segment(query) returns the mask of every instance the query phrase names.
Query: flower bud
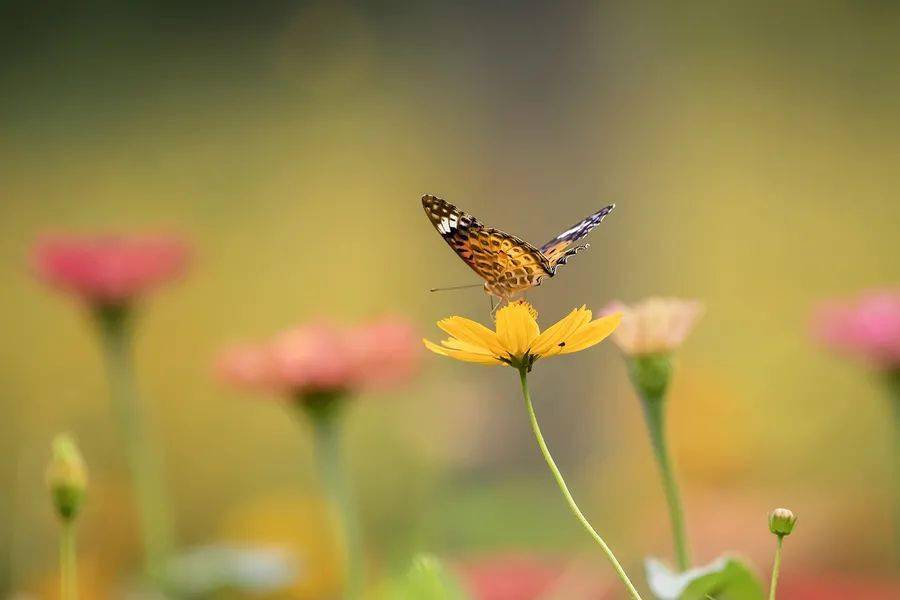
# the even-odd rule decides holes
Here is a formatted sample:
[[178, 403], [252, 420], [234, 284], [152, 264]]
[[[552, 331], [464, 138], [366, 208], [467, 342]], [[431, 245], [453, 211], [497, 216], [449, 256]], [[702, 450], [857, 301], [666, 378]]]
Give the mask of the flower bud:
[[648, 400], [661, 399], [665, 393], [672, 373], [671, 359], [669, 354], [656, 354], [639, 356], [627, 357], [629, 372], [633, 384], [641, 396]]
[[779, 536], [786, 536], [791, 533], [795, 525], [797, 518], [790, 510], [783, 508], [777, 508], [770, 513], [768, 518], [769, 522], [769, 528], [772, 533]]
[[87, 471], [81, 454], [72, 436], [65, 434], [59, 434], [54, 438], [52, 446], [53, 455], [46, 472], [46, 481], [56, 509], [60, 517], [66, 521], [72, 520], [77, 514], [82, 503], [87, 484]]

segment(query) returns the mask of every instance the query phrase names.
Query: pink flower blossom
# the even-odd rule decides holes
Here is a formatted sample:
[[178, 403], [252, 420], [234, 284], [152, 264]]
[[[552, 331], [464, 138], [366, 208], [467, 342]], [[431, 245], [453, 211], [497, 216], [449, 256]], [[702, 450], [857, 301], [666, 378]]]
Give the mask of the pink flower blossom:
[[894, 600], [900, 597], [900, 579], [883, 577], [869, 577], [820, 572], [803, 576], [786, 577], [778, 589], [779, 596], [793, 600], [845, 600], [849, 599], [858, 600]]
[[625, 354], [631, 356], [670, 352], [680, 348], [704, 310], [702, 304], [695, 300], [684, 300], [676, 298], [662, 298], [652, 297], [629, 306], [617, 301], [610, 304], [604, 310], [604, 315], [622, 311], [622, 321], [612, 336], [614, 341]]
[[418, 339], [411, 325], [400, 317], [389, 317], [352, 327], [343, 327], [324, 321], [311, 323], [285, 331], [260, 344], [244, 344], [227, 348], [220, 356], [216, 364], [218, 374], [223, 381], [235, 387], [277, 392], [290, 395], [322, 391], [356, 391], [387, 388], [408, 381], [416, 372], [420, 351]]
[[122, 305], [183, 274], [188, 261], [188, 248], [184, 242], [171, 236], [123, 236], [77, 237], [69, 235], [41, 236], [32, 248], [31, 262], [37, 276], [52, 286], [96, 305]]
[[891, 369], [900, 367], [900, 289], [870, 292], [850, 301], [833, 301], [822, 304], [815, 312], [813, 320], [813, 335], [822, 343], [839, 353], [860, 358], [876, 367]]
[[410, 323], [406, 320], [397, 316], [388, 316], [357, 327], [349, 339], [356, 362], [356, 368], [367, 388], [374, 389], [389, 387], [395, 383], [409, 380], [418, 369], [421, 352], [419, 337]]
[[534, 600], [546, 598], [565, 598], [569, 600], [601, 600], [614, 598], [609, 582], [596, 577], [591, 570], [562, 561], [526, 555], [498, 555], [460, 565], [458, 569], [462, 577], [463, 583], [475, 600]]

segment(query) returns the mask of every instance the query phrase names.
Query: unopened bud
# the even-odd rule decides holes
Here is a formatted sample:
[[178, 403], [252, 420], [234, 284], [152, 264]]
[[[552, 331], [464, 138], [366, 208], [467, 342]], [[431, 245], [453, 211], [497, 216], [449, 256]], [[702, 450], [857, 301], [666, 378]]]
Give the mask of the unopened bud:
[[87, 485], [87, 471], [81, 454], [72, 436], [65, 434], [59, 434], [53, 439], [52, 450], [53, 455], [46, 472], [46, 482], [51, 493], [53, 502], [60, 517], [66, 521], [72, 520], [79, 512]]
[[783, 508], [777, 508], [769, 514], [769, 528], [772, 534], [782, 536], [786, 536], [791, 533], [797, 520], [796, 516], [790, 510]]

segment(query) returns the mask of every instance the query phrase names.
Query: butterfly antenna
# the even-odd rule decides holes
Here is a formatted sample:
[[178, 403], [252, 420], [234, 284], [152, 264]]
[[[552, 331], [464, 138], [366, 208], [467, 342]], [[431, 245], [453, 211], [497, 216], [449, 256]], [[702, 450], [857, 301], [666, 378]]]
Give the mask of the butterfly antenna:
[[447, 291], [465, 289], [478, 287], [482, 287], [484, 284], [478, 283], [479, 284], [474, 284], [455, 286], [439, 288], [433, 288], [429, 289], [429, 292]]

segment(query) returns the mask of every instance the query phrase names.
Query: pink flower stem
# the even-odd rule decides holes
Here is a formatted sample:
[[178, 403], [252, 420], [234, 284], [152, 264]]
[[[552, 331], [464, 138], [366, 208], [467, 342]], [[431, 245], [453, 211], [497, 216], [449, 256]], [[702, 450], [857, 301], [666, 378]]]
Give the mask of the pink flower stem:
[[150, 432], [143, 417], [142, 404], [137, 394], [132, 357], [131, 313], [126, 306], [106, 306], [98, 308], [95, 312], [103, 346], [113, 409], [119, 422], [120, 432], [125, 447], [136, 498], [140, 530], [144, 551], [144, 569], [147, 576], [161, 584], [164, 576], [165, 563], [171, 551], [173, 535], [162, 483], [158, 446], [152, 443]]
[[312, 426], [317, 466], [320, 480], [334, 515], [335, 522], [340, 529], [345, 560], [344, 569], [344, 592], [342, 597], [346, 600], [355, 600], [361, 597], [363, 584], [362, 573], [362, 557], [358, 523], [345, 473], [341, 444], [341, 434], [342, 414], [345, 402], [343, 392], [317, 392], [304, 394], [298, 400], [298, 404], [302, 407]]
[[894, 545], [894, 554], [895, 562], [900, 563], [900, 368], [887, 372], [887, 385], [890, 396], [888, 400], [891, 406], [893, 420], [892, 443], [892, 462], [893, 494], [892, 501], [893, 505]]

